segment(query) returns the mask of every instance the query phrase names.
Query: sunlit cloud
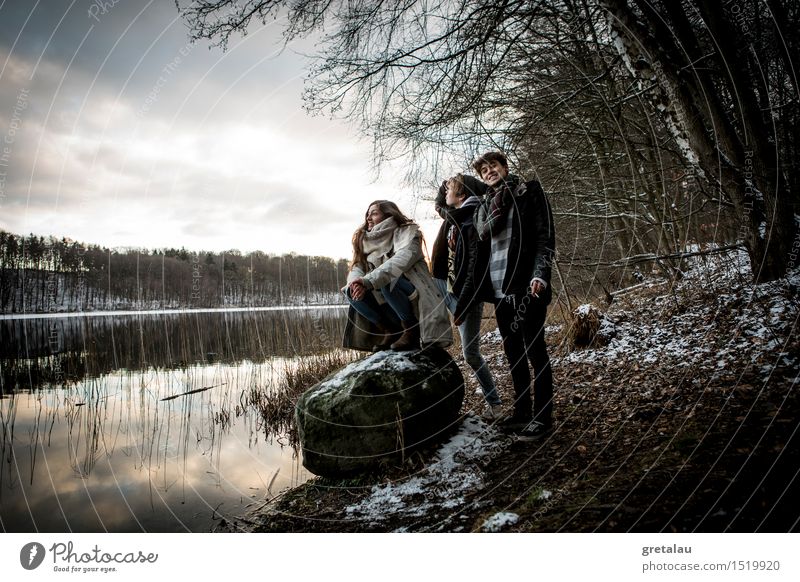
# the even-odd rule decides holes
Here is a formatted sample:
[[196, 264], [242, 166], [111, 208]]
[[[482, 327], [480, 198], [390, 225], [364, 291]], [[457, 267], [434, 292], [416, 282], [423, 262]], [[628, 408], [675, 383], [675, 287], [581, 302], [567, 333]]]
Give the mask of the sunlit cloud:
[[[0, 61], [7, 64], [0, 74], [0, 132], [7, 128], [19, 88], [26, 88], [31, 96], [16, 138], [4, 188], [0, 228], [20, 234], [56, 235], [103, 245], [148, 248], [184, 246], [191, 249], [293, 252], [343, 257], [350, 255], [350, 238], [371, 199], [395, 199], [407, 212], [414, 213], [414, 193], [401, 186], [402, 167], [387, 167], [376, 182], [372, 172], [371, 145], [360, 140], [344, 122], [305, 115], [301, 101], [305, 59], [297, 54], [300, 46], [281, 51], [280, 24], [261, 28], [233, 44], [227, 53], [188, 43], [185, 30], [171, 7], [132, 3], [129, 7], [116, 6], [97, 23], [84, 21], [85, 15], [68, 15], [49, 46], [42, 41], [52, 34], [53, 21], [37, 11], [14, 50], [0, 41]], [[428, 211], [419, 207], [420, 219]]]

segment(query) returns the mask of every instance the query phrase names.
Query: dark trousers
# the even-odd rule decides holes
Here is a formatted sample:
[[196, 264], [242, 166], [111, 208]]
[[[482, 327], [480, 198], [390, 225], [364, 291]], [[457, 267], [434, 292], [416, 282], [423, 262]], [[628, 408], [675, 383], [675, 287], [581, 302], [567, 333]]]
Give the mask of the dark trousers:
[[412, 304], [409, 298], [415, 290], [414, 286], [405, 276], [401, 276], [393, 285], [387, 285], [378, 290], [385, 300], [385, 304], [380, 305], [371, 290], [367, 292], [362, 300], [356, 300], [352, 298], [349, 286], [345, 291], [345, 295], [353, 308], [371, 322], [389, 328], [399, 328], [402, 321], [416, 321]]
[[514, 406], [515, 416], [522, 417], [531, 416], [531, 376], [528, 364], [529, 360], [534, 372], [533, 411], [534, 419], [547, 424], [552, 422], [553, 379], [551, 367], [544, 336], [544, 326], [548, 307], [529, 295], [523, 296], [508, 296], [496, 302], [495, 313], [506, 356], [508, 360], [516, 396]]

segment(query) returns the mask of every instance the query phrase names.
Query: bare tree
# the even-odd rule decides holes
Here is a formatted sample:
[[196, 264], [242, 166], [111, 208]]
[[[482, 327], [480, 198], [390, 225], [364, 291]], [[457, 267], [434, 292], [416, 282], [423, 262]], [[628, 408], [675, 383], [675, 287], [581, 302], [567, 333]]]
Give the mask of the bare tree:
[[[445, 160], [467, 162], [480, 148], [502, 148], [519, 161], [520, 170], [538, 175], [553, 196], [557, 212], [570, 228], [585, 219], [604, 226], [590, 229], [599, 252], [592, 261], [602, 263], [602, 253], [675, 257], [715, 214], [720, 215], [726, 244], [741, 238], [749, 251], [757, 280], [779, 278], [787, 270], [796, 224], [798, 113], [797, 79], [791, 67], [792, 49], [797, 47], [798, 7], [773, 0], [743, 0], [720, 7], [707, 0], [406, 0], [401, 2], [320, 0], [195, 0], [182, 9], [194, 39], [207, 38], [225, 46], [233, 34], [245, 33], [250, 24], [286, 15], [286, 40], [313, 34], [321, 38], [321, 49], [309, 73], [305, 99], [310, 112], [334, 112], [355, 122], [375, 143], [377, 161], [408, 155], [418, 180], [432, 182]], [[751, 25], [745, 32], [737, 8]]]
[[[742, 231], [758, 281], [779, 278], [786, 270], [797, 226], [794, 220], [798, 203], [791, 187], [798, 185], [795, 136], [786, 133], [797, 126], [799, 112], [796, 74], [787, 55], [797, 35], [798, 5], [784, 9], [778, 2], [766, 3], [754, 0], [722, 4], [706, 0], [653, 2], [644, 0], [601, 0], [624, 59], [662, 111], [683, 154], [735, 207], [743, 222]], [[775, 18], [769, 6], [781, 8], [782, 24]], [[780, 30], [790, 20], [794, 25]]]

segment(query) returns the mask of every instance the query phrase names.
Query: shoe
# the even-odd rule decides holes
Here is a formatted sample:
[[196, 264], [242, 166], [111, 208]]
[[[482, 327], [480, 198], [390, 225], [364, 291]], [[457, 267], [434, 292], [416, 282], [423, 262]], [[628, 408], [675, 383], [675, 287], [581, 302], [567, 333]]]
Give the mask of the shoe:
[[391, 349], [395, 351], [406, 351], [419, 349], [420, 345], [420, 335], [419, 324], [416, 320], [402, 321], [403, 333], [398, 340], [391, 344]]
[[548, 424], [537, 421], [532, 421], [520, 431], [516, 433], [518, 440], [525, 441], [537, 441], [548, 435], [552, 430], [552, 424]]
[[378, 352], [390, 349], [392, 343], [398, 340], [400, 336], [400, 333], [391, 330], [383, 326], [376, 326], [377, 330], [377, 342], [372, 348], [372, 352]]
[[489, 422], [494, 422], [499, 420], [503, 418], [503, 410], [501, 404], [495, 405], [487, 405], [484, 411], [481, 415], [482, 419]]
[[507, 432], [517, 432], [523, 429], [532, 422], [532, 416], [530, 413], [526, 414], [521, 414], [515, 411], [512, 415], [500, 420], [498, 424], [501, 429]]

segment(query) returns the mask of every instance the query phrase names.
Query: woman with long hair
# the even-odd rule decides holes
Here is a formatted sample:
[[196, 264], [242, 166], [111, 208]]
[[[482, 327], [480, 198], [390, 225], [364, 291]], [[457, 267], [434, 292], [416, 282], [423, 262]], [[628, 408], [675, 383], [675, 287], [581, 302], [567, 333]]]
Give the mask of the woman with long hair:
[[409, 218], [391, 201], [377, 200], [369, 205], [363, 223], [353, 234], [353, 255], [345, 292], [354, 311], [373, 325], [378, 339], [370, 346], [353, 344], [352, 338], [345, 337], [345, 345], [362, 349], [380, 350], [390, 348], [397, 351], [415, 349], [432, 345], [446, 347], [452, 343], [452, 332], [442, 294], [433, 281], [422, 251], [423, 237], [418, 225]]

